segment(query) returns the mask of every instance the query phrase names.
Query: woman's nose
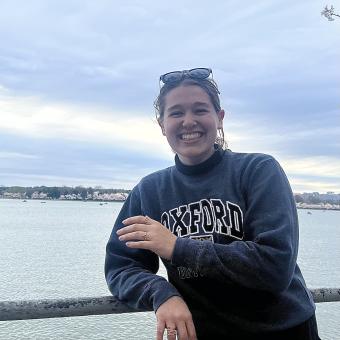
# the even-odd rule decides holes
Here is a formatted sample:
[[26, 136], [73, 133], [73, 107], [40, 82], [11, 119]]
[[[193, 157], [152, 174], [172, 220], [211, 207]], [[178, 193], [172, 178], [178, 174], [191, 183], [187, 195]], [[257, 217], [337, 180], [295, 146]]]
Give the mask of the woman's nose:
[[183, 121], [182, 123], [183, 127], [191, 127], [196, 125], [197, 123], [195, 119], [194, 115], [193, 115], [190, 113], [186, 113], [183, 117]]

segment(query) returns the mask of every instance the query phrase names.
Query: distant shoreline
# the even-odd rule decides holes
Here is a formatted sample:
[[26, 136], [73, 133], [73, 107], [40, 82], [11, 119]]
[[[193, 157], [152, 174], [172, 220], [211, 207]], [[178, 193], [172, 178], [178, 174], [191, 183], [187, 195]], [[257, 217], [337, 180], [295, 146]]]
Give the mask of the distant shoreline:
[[331, 211], [340, 211], [340, 207], [336, 207], [326, 208], [321, 206], [319, 207], [301, 207], [297, 206], [297, 209], [302, 210], [314, 210]]
[[326, 211], [327, 210], [340, 210], [340, 204], [324, 203], [306, 203], [298, 202], [300, 203], [296, 203], [296, 205], [297, 209], [318, 210]]
[[0, 200], [15, 200], [24, 202], [27, 201], [38, 201], [42, 202], [57, 201], [77, 202], [94, 202], [103, 203], [116, 202], [120, 202], [122, 203], [126, 201], [124, 200], [106, 200], [94, 199], [96, 200], [90, 199], [61, 199], [41, 198], [18, 198], [0, 197]]
[[[64, 201], [85, 202], [94, 202], [103, 203], [118, 202], [122, 203], [126, 201], [124, 200], [117, 200], [85, 199], [54, 199], [48, 198], [44, 199], [40, 198], [26, 198], [24, 199], [20, 198], [16, 198], [0, 197], [0, 199], [9, 200], [19, 200], [23, 202], [26, 201], [38, 201], [42, 202], [55, 201]], [[340, 211], [340, 205], [332, 204], [315, 204], [297, 203], [296, 205], [297, 209], [304, 210], [312, 210], [333, 211]]]

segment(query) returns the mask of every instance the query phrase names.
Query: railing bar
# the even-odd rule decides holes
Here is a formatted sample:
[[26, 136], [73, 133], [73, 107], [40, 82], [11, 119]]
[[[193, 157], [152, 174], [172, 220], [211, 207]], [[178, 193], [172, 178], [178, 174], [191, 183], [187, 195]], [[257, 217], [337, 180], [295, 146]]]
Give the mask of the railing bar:
[[[30, 300], [6, 301], [0, 301], [0, 321], [37, 319], [66, 317], [77, 316], [129, 313], [148, 311], [134, 310], [112, 296], [103, 296], [101, 297], [84, 297], [78, 298], [56, 299]], [[320, 288], [316, 289], [310, 289], [312, 295], [315, 303], [328, 302], [335, 302], [340, 301], [340, 288]]]
[[336, 302], [340, 301], [340, 288], [318, 288], [316, 289], [310, 289], [310, 291], [313, 297], [315, 303], [330, 302]]

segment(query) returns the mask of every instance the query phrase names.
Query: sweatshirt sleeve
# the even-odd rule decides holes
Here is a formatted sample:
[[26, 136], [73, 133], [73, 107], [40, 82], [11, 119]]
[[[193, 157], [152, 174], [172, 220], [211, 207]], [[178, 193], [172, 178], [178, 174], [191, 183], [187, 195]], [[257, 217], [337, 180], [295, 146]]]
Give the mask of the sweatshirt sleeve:
[[118, 216], [106, 248], [105, 271], [105, 275], [108, 286], [113, 296], [135, 309], [156, 311], [161, 304], [171, 297], [179, 294], [173, 285], [164, 278], [156, 274], [159, 268], [159, 260], [156, 254], [147, 250], [128, 248], [125, 243], [119, 240], [116, 233], [123, 225], [122, 221], [130, 216], [143, 215], [138, 187], [135, 187], [126, 200]]
[[298, 246], [298, 223], [296, 207], [292, 192], [286, 176], [277, 161], [271, 157], [262, 160], [250, 171], [244, 174], [245, 190], [245, 198], [247, 206], [244, 216], [244, 228], [247, 240], [236, 240], [229, 244], [221, 244], [194, 240], [187, 238], [177, 238], [172, 260], [173, 265], [191, 267], [209, 277], [250, 288], [276, 293], [285, 290], [289, 285], [295, 270]]

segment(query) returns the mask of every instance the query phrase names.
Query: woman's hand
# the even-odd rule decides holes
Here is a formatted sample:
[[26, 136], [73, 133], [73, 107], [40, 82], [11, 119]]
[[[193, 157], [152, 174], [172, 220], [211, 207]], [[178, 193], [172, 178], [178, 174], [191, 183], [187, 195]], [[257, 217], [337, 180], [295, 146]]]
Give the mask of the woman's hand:
[[119, 236], [119, 240], [126, 241], [126, 245], [131, 248], [147, 249], [155, 253], [159, 256], [170, 261], [174, 249], [177, 237], [173, 234], [165, 227], [160, 223], [146, 216], [134, 216], [126, 219], [123, 222], [125, 226], [117, 231], [117, 235]]
[[162, 340], [165, 329], [167, 330], [167, 340], [176, 340], [176, 332], [179, 340], [197, 340], [196, 332], [192, 318], [191, 312], [189, 311], [188, 307], [182, 298], [178, 296], [173, 296], [160, 305], [156, 312], [157, 322], [157, 340]]

